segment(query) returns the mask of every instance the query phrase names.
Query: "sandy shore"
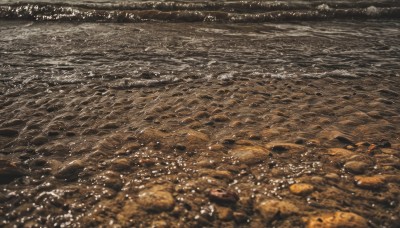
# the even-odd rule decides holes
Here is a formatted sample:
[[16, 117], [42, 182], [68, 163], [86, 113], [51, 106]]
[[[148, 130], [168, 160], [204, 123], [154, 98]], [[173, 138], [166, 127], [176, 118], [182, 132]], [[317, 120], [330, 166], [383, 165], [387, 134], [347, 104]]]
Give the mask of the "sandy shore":
[[186, 78], [174, 83], [152, 85], [139, 88], [127, 82], [109, 83], [94, 80], [84, 85], [72, 84], [46, 86], [38, 79], [24, 88], [11, 87], [5, 82], [1, 85], [0, 110], [0, 204], [1, 226], [22, 225], [26, 227], [61, 226], [170, 227], [233, 227], [237, 226], [252, 227], [274, 226], [279, 227], [356, 227], [394, 227], [399, 224], [400, 164], [400, 107], [398, 102], [400, 81], [399, 77], [365, 78], [329, 77], [318, 79], [291, 78], [282, 79], [240, 75], [226, 80]]

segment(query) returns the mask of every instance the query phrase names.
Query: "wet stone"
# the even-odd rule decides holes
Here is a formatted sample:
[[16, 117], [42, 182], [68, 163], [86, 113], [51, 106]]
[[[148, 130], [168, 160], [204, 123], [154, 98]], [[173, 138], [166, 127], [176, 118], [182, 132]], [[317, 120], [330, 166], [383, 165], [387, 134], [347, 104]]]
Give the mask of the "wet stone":
[[265, 147], [271, 151], [277, 153], [300, 153], [305, 152], [307, 148], [301, 145], [291, 143], [277, 142], [272, 142], [265, 145]]
[[120, 159], [115, 159], [111, 161], [110, 168], [113, 170], [117, 171], [121, 171], [128, 170], [130, 167], [130, 162], [125, 158], [118, 158]]
[[5, 137], [14, 137], [18, 136], [19, 132], [17, 130], [9, 128], [3, 128], [1, 129], [0, 130], [0, 136]]
[[289, 187], [291, 193], [295, 194], [296, 195], [300, 195], [302, 196], [307, 195], [313, 192], [315, 187], [309, 184], [301, 183], [297, 183], [299, 184], [294, 184]]
[[239, 199], [239, 197], [236, 192], [224, 189], [211, 189], [208, 195], [211, 201], [222, 204], [235, 204]]
[[26, 176], [27, 174], [24, 170], [18, 167], [10, 162], [6, 160], [0, 160], [0, 184], [7, 184], [18, 178], [23, 177], [21, 176]]
[[340, 180], [340, 176], [338, 174], [334, 173], [329, 173], [325, 175], [325, 178], [332, 181], [338, 182]]
[[258, 146], [239, 146], [229, 151], [229, 154], [233, 157], [239, 160], [239, 162], [246, 164], [254, 164], [259, 163], [268, 159], [269, 153], [267, 150], [262, 147]]
[[68, 181], [72, 181], [76, 180], [81, 172], [84, 168], [83, 162], [80, 160], [77, 160], [70, 162], [62, 167], [61, 168], [58, 172], [56, 172], [54, 176], [58, 179], [62, 179]]
[[257, 205], [257, 209], [261, 215], [265, 222], [269, 223], [278, 218], [278, 217], [283, 218], [296, 214], [299, 212], [299, 208], [293, 204], [289, 202], [285, 201], [271, 200], [266, 200]]
[[355, 174], [363, 174], [368, 169], [369, 165], [367, 163], [359, 161], [349, 161], [344, 164], [344, 169], [349, 172]]
[[37, 145], [42, 145], [48, 142], [48, 138], [44, 136], [38, 136], [34, 138], [33, 138], [31, 142], [32, 144]]
[[354, 178], [356, 186], [366, 189], [377, 189], [382, 188], [385, 184], [386, 182], [384, 177], [382, 176], [378, 176], [378, 175], [376, 176], [370, 176], [372, 177], [364, 176], [357, 176]]
[[141, 207], [146, 210], [156, 212], [168, 211], [173, 209], [174, 205], [175, 204], [174, 199], [171, 193], [156, 186], [153, 188], [141, 191], [138, 195], [138, 202]]
[[225, 122], [229, 120], [229, 117], [223, 114], [217, 114], [219, 115], [215, 115], [211, 117], [211, 121], [212, 120], [216, 122]]
[[306, 228], [319, 228], [323, 227], [342, 228], [365, 228], [369, 227], [368, 222], [366, 219], [354, 213], [348, 212], [337, 212], [330, 214], [326, 214], [318, 216], [314, 216], [307, 219], [306, 218], [307, 224]]
[[218, 220], [219, 219], [223, 221], [227, 221], [232, 220], [233, 216], [233, 212], [232, 209], [231, 209], [227, 207], [217, 207]]

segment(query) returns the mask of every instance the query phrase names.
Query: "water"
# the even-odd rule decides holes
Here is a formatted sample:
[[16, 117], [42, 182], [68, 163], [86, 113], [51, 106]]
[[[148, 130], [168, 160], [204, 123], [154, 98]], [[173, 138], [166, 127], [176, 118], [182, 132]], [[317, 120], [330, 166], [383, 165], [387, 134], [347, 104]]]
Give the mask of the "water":
[[[395, 227], [399, 222], [400, 107], [398, 102], [400, 81], [400, 2], [392, 0], [332, 1], [45, 1], [17, 1], [0, 0], [0, 215], [0, 226], [61, 227], [113, 226], [120, 227], [207, 227], [232, 226], [255, 227], [316, 227], [316, 223], [341, 227]], [[296, 183], [309, 184], [299, 193], [293, 189]], [[215, 198], [212, 192], [226, 195], [229, 200]], [[334, 218], [331, 214], [349, 212], [363, 217], [346, 214]]]

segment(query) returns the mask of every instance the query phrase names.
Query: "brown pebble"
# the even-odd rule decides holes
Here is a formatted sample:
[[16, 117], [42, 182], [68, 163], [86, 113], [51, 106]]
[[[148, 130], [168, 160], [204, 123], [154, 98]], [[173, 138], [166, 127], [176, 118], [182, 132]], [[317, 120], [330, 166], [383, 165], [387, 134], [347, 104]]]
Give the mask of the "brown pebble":
[[329, 180], [334, 181], [336, 182], [340, 180], [340, 176], [338, 174], [334, 173], [329, 173], [325, 175], [325, 178]]
[[211, 201], [212, 201], [223, 204], [232, 204], [236, 203], [239, 199], [239, 197], [235, 192], [223, 189], [212, 189], [208, 194]]
[[368, 169], [369, 165], [367, 163], [359, 161], [349, 161], [344, 164], [344, 168], [345, 170], [354, 174], [362, 174]]
[[329, 214], [325, 214], [318, 216], [313, 216], [304, 220], [308, 221], [307, 222], [307, 228], [324, 228], [322, 227], [331, 228], [365, 228], [369, 227], [368, 225], [368, 221], [364, 218], [354, 213], [348, 212], [334, 212], [336, 213]]
[[259, 163], [268, 159], [269, 152], [265, 149], [263, 147], [257, 146], [239, 146], [229, 151], [230, 155], [239, 160], [239, 162], [246, 164], [255, 164]]
[[303, 195], [301, 196], [307, 195], [313, 192], [315, 187], [309, 184], [301, 183], [297, 183], [299, 184], [295, 184], [291, 185], [289, 189], [290, 189], [291, 193], [298, 195]]
[[32, 144], [37, 145], [42, 145], [48, 142], [48, 138], [44, 136], [38, 136], [34, 138], [33, 138], [31, 142]]
[[143, 209], [150, 211], [157, 212], [168, 211], [173, 209], [174, 205], [175, 204], [174, 199], [171, 193], [165, 190], [163, 190], [157, 186], [154, 186], [153, 188], [141, 191], [138, 195], [138, 202]]
[[293, 204], [289, 202], [285, 201], [271, 200], [267, 200], [262, 202], [257, 206], [257, 209], [263, 218], [265, 222], [269, 223], [278, 218], [277, 214], [281, 218], [285, 218], [291, 215], [296, 214], [299, 212], [299, 208]]
[[83, 162], [80, 160], [76, 160], [71, 162], [70, 162], [61, 168], [54, 176], [59, 179], [62, 179], [68, 181], [72, 181], [76, 180], [81, 172], [84, 168]]
[[355, 176], [354, 181], [355, 179], [356, 186], [367, 189], [378, 189], [384, 186], [385, 184], [385, 178], [382, 176], [376, 175], [378, 176], [370, 176], [372, 177], [364, 176]]
[[220, 114], [212, 116], [211, 120], [215, 121], [216, 122], [225, 122], [229, 120], [229, 117], [223, 114]]
[[4, 128], [0, 129], [0, 136], [7, 137], [15, 137], [20, 133], [17, 130], [8, 128]]
[[7, 184], [20, 177], [27, 175], [27, 173], [22, 169], [17, 167], [17, 166], [6, 160], [0, 160], [0, 184]]
[[217, 207], [218, 220], [219, 219], [223, 221], [228, 221], [232, 220], [233, 216], [233, 212], [232, 209], [231, 209], [227, 207]]

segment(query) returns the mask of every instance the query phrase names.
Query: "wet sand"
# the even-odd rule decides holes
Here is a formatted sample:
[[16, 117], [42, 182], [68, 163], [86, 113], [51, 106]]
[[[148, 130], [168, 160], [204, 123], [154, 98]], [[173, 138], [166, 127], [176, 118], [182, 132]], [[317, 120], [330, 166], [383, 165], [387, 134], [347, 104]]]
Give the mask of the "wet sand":
[[106, 81], [98, 79], [82, 79], [83, 83], [50, 83], [46, 79], [34, 78], [22, 88], [6, 80], [1, 81], [0, 112], [0, 202], [1, 226], [42, 227], [91, 227], [95, 226], [126, 227], [373, 227], [395, 227], [399, 224], [400, 164], [400, 118], [399, 93], [400, 77], [391, 75], [379, 75], [368, 77], [350, 77], [346, 75], [327, 76], [323, 78], [282, 78], [238, 72], [232, 78], [221, 73], [215, 77], [204, 78], [188, 73], [176, 81], [159, 80], [160, 74], [150, 71], [141, 75], [141, 80], [118, 79]]

